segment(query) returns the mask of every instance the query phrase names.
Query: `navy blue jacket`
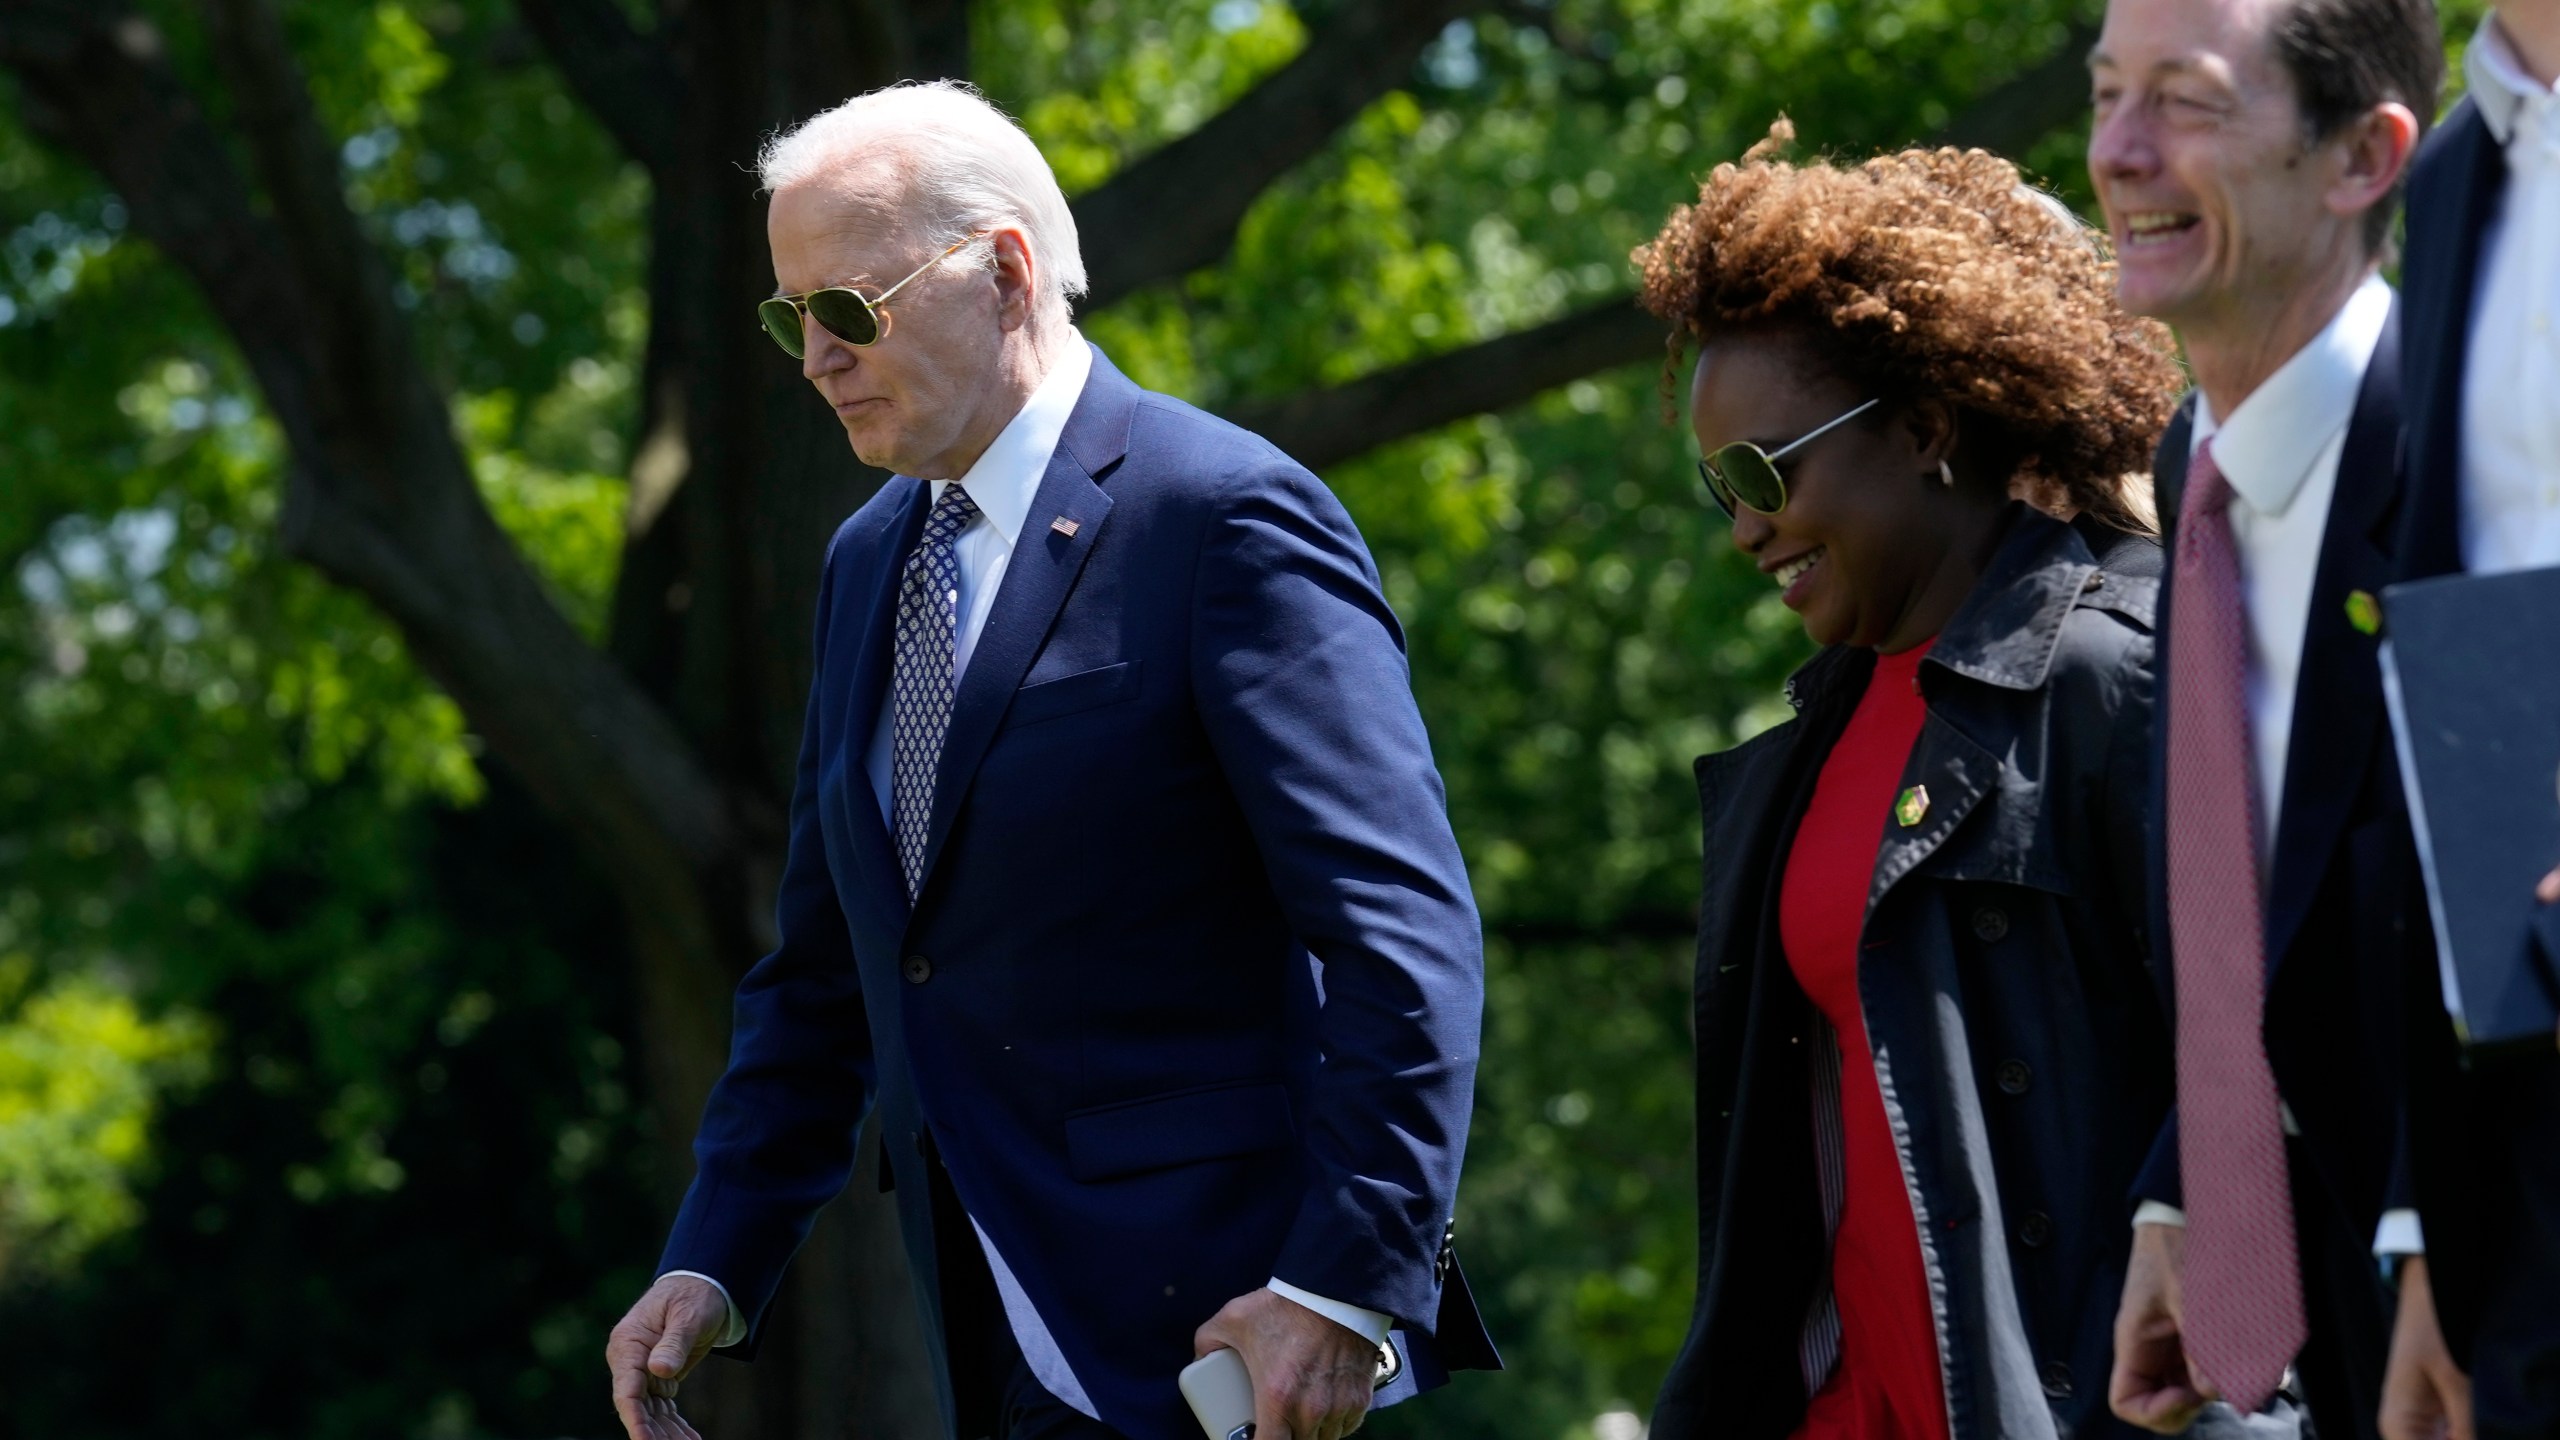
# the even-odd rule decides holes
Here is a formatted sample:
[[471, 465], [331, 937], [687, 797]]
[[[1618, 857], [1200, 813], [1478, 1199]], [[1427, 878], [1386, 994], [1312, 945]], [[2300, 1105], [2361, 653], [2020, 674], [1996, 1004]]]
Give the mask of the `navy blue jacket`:
[[[1929, 713], [1900, 781], [1927, 787], [1921, 824], [1888, 827], [1877, 856], [1859, 959], [1858, 991], [1920, 1229], [1953, 1440], [2030, 1440], [2129, 1434], [2105, 1404], [2113, 1332], [2131, 1236], [2121, 1201], [2170, 1099], [2170, 1050], [2142, 938], [2157, 546], [2022, 508], [1994, 558], [1919, 670]], [[1693, 1328], [1661, 1391], [1651, 1430], [1658, 1440], [1781, 1440], [1797, 1428], [1809, 1399], [1798, 1350], [1830, 1253], [1817, 1181], [1813, 1053], [1824, 1050], [1820, 1018], [1794, 978], [1778, 934], [1778, 898], [1799, 820], [1874, 667], [1873, 651], [1835, 647], [1815, 656], [1787, 687], [1798, 717], [1696, 766], [1704, 817], [1704, 878], [1696, 999], [1700, 1275]]]
[[[2447, 1344], [2472, 1375], [2479, 1433], [2549, 1434], [2560, 1427], [2560, 1397], [2549, 1380], [2560, 1345], [2560, 1309], [2549, 1302], [2560, 1283], [2560, 1090], [2560, 1057], [2510, 1057], [2476, 1068], [2465, 1065], [2444, 1015], [2436, 960], [2419, 954], [2408, 968], [2410, 1157], [2426, 1233], [2431, 1289]], [[2404, 455], [2411, 501], [2399, 559], [2402, 579], [2462, 572], [2460, 512], [2464, 398], [2472, 318], [2479, 303], [2484, 238], [2508, 191], [2506, 153], [2468, 97], [2449, 114], [2422, 150], [2410, 177], [2404, 281], [2409, 334], [2404, 362], [2409, 410]]]
[[[2301, 1132], [2291, 1151], [2297, 1242], [2313, 1343], [2302, 1377], [2310, 1407], [2326, 1434], [2372, 1437], [2392, 1312], [2369, 1248], [2384, 1209], [2410, 1203], [2400, 1085], [2406, 966], [2430, 944], [2381, 685], [2377, 637], [2356, 624], [2355, 613], [2392, 579], [2404, 504], [2396, 457], [2400, 434], [2400, 313], [2396, 305], [2364, 376], [2346, 434], [2309, 602], [2275, 846], [2264, 873], [2266, 992], [2262, 1034], [2277, 1085]], [[2154, 768], [2152, 942], [2164, 984], [2176, 974], [2166, 892], [2166, 758]], [[2189, 462], [2192, 401], [2170, 424], [2155, 461], [2155, 494], [2171, 548]], [[2138, 1198], [2184, 1203], [2174, 1109], [2133, 1192]], [[2180, 642], [2174, 564], [2164, 578], [2160, 610], [2164, 656]], [[2172, 698], [2162, 684], [2157, 742], [2165, 747]]]
[[847, 1184], [858, 1126], [876, 1105], [947, 1419], [955, 1413], [925, 1156], [937, 1154], [968, 1213], [993, 1239], [1107, 1423], [1141, 1440], [1197, 1433], [1175, 1385], [1199, 1323], [1272, 1277], [1397, 1318], [1410, 1387], [1493, 1359], [1446, 1247], [1471, 1103], [1483, 988], [1479, 924], [1405, 666], [1401, 634], [1355, 526], [1323, 484], [1264, 440], [1132, 383], [1097, 353], [957, 693], [934, 796], [924, 884], [912, 908], [863, 762], [890, 675], [896, 581], [926, 518], [929, 486], [895, 478], [839, 530], [827, 553], [816, 624], [816, 661], [779, 902], [779, 945], [739, 986], [731, 1064], [711, 1097], [696, 1146], [698, 1170], [661, 1264], [716, 1276], [757, 1324], [816, 1211]]

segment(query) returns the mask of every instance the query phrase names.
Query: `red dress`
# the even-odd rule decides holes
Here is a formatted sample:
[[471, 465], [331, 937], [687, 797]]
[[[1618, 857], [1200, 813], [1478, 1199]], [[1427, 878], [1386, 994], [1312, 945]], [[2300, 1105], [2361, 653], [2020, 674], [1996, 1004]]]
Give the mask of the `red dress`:
[[1831, 1276], [1841, 1327], [1840, 1360], [1795, 1433], [1810, 1440], [1947, 1440], [1948, 1424], [1938, 1350], [1915, 1216], [1884, 1108], [1857, 987], [1858, 946], [1876, 858], [1900, 790], [1901, 776], [1927, 712], [1914, 684], [1927, 644], [1898, 655], [1882, 656], [1846, 730], [1826, 760], [1788, 856], [1780, 897], [1780, 935], [1791, 969], [1804, 991], [1836, 1031], [1840, 1050], [1845, 1174], [1842, 1215], [1833, 1246]]

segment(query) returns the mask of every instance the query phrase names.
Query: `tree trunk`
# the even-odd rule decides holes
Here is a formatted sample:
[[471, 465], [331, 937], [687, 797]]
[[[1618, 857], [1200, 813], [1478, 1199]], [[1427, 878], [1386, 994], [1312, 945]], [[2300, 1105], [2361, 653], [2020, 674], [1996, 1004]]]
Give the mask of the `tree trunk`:
[[[726, 1058], [728, 996], [745, 965], [772, 945], [771, 908], [811, 671], [809, 638], [824, 544], [835, 528], [884, 478], [858, 463], [834, 419], [756, 323], [751, 308], [773, 285], [756, 179], [744, 166], [767, 134], [851, 96], [904, 78], [957, 73], [966, 61], [966, 10], [957, 0], [905, 7], [792, 0], [732, 0], [666, 23], [680, 108], [669, 155], [655, 170], [651, 272], [652, 330], [644, 367], [645, 410], [610, 648], [622, 667], [667, 710], [727, 791], [762, 798], [734, 865], [699, 877], [687, 896], [627, 885], [623, 898], [642, 984], [650, 1091], [670, 1146], [670, 1195], [692, 1171], [683, 1145]], [[939, 1425], [893, 1204], [878, 1192], [876, 1142], [865, 1141], [861, 1173], [822, 1218], [765, 1321], [765, 1342], [752, 1366], [710, 1361], [687, 1386], [688, 1406], [708, 1435], [796, 1440], [931, 1435]]]

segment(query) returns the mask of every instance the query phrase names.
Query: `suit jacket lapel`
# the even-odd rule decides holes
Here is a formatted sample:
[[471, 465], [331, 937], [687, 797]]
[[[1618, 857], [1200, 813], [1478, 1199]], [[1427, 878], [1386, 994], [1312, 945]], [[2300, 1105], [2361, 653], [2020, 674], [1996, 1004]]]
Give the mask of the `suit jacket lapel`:
[[[941, 754], [923, 868], [929, 879], [971, 783], [1016, 690], [1042, 646], [1100, 534], [1113, 504], [1097, 482], [1125, 453], [1127, 429], [1140, 391], [1096, 351], [1090, 376], [1026, 515], [988, 620], [960, 682]], [[1071, 534], [1055, 526], [1058, 518], [1070, 522]]]
[[898, 591], [906, 560], [919, 539], [929, 506], [930, 486], [920, 481], [902, 480], [914, 490], [895, 517], [870, 543], [874, 546], [869, 594], [854, 598], [859, 645], [849, 677], [842, 796], [846, 834], [853, 840], [853, 868], [883, 912], [903, 920], [909, 907], [903, 877], [872, 785], [867, 762], [890, 679]]
[[2396, 453], [2401, 418], [2399, 310], [2395, 305], [2366, 373], [2345, 439], [2310, 601], [2267, 896], [2266, 953], [2270, 969], [2279, 966], [2308, 912], [2369, 769], [2380, 734], [2383, 702], [2376, 655], [2378, 637], [2359, 631], [2349, 619], [2347, 600], [2354, 591], [2376, 596], [2394, 574], [2393, 534], [2400, 519], [2401, 482]]
[[[2165, 549], [2173, 538], [2185, 477], [2190, 464], [2196, 398], [2192, 391], [2175, 410], [2155, 453], [2154, 478], [2155, 504]], [[2175, 569], [2174, 562], [2163, 565], [2163, 590]]]

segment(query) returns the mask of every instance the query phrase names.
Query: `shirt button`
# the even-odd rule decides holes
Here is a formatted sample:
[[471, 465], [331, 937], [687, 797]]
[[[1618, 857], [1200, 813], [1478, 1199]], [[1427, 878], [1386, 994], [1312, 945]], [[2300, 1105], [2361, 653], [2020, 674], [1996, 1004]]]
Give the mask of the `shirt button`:
[[2073, 1392], [2072, 1378], [2069, 1366], [2062, 1361], [2048, 1361], [2040, 1368], [2039, 1377], [2043, 1389], [2048, 1396], [2057, 1400], [2069, 1399]]
[[2028, 1089], [2031, 1081], [2031, 1068], [2024, 1062], [2014, 1058], [2001, 1063], [1996, 1070], [1996, 1083], [2002, 1092], [2011, 1096], [2023, 1095]]
[[2019, 1225], [2018, 1236], [2020, 1243], [2029, 1248], [2041, 1248], [2050, 1243], [2054, 1233], [2054, 1223], [2048, 1215], [2040, 1211], [2031, 1211], [2024, 1216]]
[[929, 959], [920, 955], [913, 955], [906, 958], [902, 967], [904, 978], [911, 983], [920, 985], [926, 983], [931, 977], [933, 968]]
[[2010, 927], [2009, 917], [1999, 907], [1983, 906], [1976, 910], [1972, 919], [1973, 929], [1978, 938], [1986, 943], [1995, 943], [2006, 937]]

